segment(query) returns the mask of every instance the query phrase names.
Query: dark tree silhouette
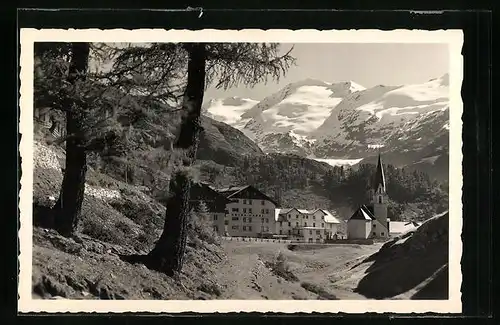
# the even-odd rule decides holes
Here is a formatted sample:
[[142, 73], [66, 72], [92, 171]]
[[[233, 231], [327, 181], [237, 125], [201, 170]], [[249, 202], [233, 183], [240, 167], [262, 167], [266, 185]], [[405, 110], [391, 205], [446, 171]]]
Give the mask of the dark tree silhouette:
[[[105, 155], [121, 155], [131, 149], [127, 142], [127, 132], [135, 122], [146, 114], [142, 109], [144, 103], [154, 99], [158, 100], [165, 97], [165, 92], [157, 89], [173, 77], [178, 67], [178, 56], [171, 52], [164, 55], [163, 62], [176, 63], [155, 71], [157, 75], [149, 75], [149, 83], [144, 84], [144, 78], [135, 81], [131, 76], [134, 72], [131, 68], [113, 69], [106, 72], [94, 72], [89, 70], [89, 61], [91, 57], [97, 61], [105, 57], [110, 58], [124, 51], [101, 44], [81, 42], [82, 43], [35, 43], [35, 71], [34, 94], [36, 107], [47, 107], [65, 112], [66, 126], [65, 136], [55, 142], [59, 144], [65, 143], [66, 159], [62, 185], [59, 197], [53, 208], [54, 216], [54, 228], [63, 236], [73, 236], [80, 218], [84, 194], [87, 165], [87, 154], [92, 151]], [[141, 95], [130, 95], [132, 90], [142, 90]]]
[[[187, 75], [181, 108], [182, 115], [179, 134], [173, 149], [177, 154], [172, 156], [169, 163], [175, 165], [169, 184], [169, 195], [166, 205], [166, 216], [163, 233], [155, 246], [146, 259], [146, 265], [170, 275], [180, 272], [182, 268], [187, 237], [187, 222], [189, 211], [189, 199], [190, 187], [193, 181], [190, 175], [190, 167], [195, 160], [201, 132], [200, 117], [204, 91], [208, 85], [214, 84], [216, 88], [222, 88], [226, 89], [237, 84], [242, 84], [252, 87], [258, 83], [266, 81], [269, 77], [278, 80], [296, 60], [288, 52], [279, 56], [280, 45], [276, 44], [242, 43], [190, 43], [175, 45], [186, 53], [188, 58], [187, 69]], [[129, 49], [130, 58], [136, 58], [139, 65], [143, 66], [163, 50], [161, 45], [153, 45], [149, 51], [136, 48]], [[184, 84], [178, 81], [175, 85], [178, 90]], [[156, 70], [155, 63], [149, 67]], [[141, 56], [134, 55], [139, 52]]]
[[[81, 135], [86, 111], [85, 109], [73, 107], [78, 104], [68, 99], [70, 98], [65, 98], [65, 106], [70, 108], [66, 110], [66, 133], [72, 135], [66, 142], [66, 154], [65, 171], [59, 197], [54, 207], [55, 213], [54, 217], [55, 227], [58, 232], [64, 236], [68, 236], [72, 235], [79, 221], [84, 194], [85, 177], [87, 170], [87, 162], [83, 139]], [[89, 43], [72, 43], [71, 48], [71, 57], [68, 76], [68, 82], [72, 85], [76, 85], [79, 80], [85, 80], [88, 66], [88, 61], [90, 48]]]

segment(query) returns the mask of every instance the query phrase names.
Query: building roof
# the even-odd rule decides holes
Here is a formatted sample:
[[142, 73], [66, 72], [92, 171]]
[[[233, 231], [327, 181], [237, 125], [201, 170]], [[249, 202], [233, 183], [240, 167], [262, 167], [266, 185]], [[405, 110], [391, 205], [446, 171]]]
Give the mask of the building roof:
[[372, 213], [365, 205], [362, 205], [355, 211], [349, 220], [363, 220], [367, 221], [376, 220], [375, 216]]
[[224, 188], [214, 189], [218, 192], [226, 196], [227, 197], [229, 197], [240, 192], [245, 189], [249, 187], [251, 185], [248, 185], [244, 186], [237, 186]]
[[278, 204], [275, 200], [271, 198], [264, 193], [258, 189], [251, 185], [247, 185], [243, 186], [236, 186], [224, 188], [213, 189], [230, 199], [233, 198], [238, 198], [246, 193], [252, 192], [257, 193], [259, 199], [261, 198], [270, 201], [277, 206]]
[[416, 222], [408, 222], [402, 221], [404, 222], [398, 221], [391, 221], [389, 224], [389, 232], [392, 233], [404, 233], [408, 231], [414, 230], [420, 226], [420, 224]]
[[385, 177], [381, 160], [381, 157], [379, 153], [378, 160], [378, 161], [375, 174], [373, 179], [373, 183], [372, 185], [374, 190], [378, 190], [379, 185], [382, 185], [383, 190], [385, 191], [386, 189]]
[[275, 209], [275, 220], [277, 221], [279, 220], [279, 216], [285, 215], [292, 211], [293, 210], [295, 210], [302, 214], [306, 214], [310, 215], [315, 213], [318, 211], [322, 212], [324, 216], [324, 220], [327, 224], [328, 223], [340, 224], [340, 221], [335, 217], [333, 213], [327, 210], [323, 209], [307, 210], [308, 209], [287, 208], [284, 208], [280, 209]]
[[320, 211], [324, 213], [324, 218], [325, 222], [330, 223], [340, 224], [340, 221], [334, 216], [332, 212], [324, 209], [318, 209], [314, 212], [319, 211]]

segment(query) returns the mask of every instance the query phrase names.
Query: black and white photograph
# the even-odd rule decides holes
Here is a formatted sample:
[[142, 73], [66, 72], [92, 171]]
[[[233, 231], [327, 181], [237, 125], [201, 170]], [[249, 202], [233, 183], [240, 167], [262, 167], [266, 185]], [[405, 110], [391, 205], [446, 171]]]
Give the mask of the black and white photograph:
[[87, 311], [216, 312], [247, 311], [318, 312], [460, 311], [461, 197], [461, 34], [450, 31], [212, 31], [90, 30], [21, 30], [21, 147], [22, 165], [19, 308], [26, 311]]

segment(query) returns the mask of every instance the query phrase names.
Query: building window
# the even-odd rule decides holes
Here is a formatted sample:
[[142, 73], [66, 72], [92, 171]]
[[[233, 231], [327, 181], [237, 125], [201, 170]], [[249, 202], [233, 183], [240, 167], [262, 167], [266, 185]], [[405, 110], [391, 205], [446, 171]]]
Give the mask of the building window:
[[252, 208], [249, 208], [248, 211], [250, 213], [252, 213]]
[[263, 200], [261, 200], [261, 205], [265, 205], [265, 201]]
[[296, 226], [298, 227], [299, 226], [299, 222], [296, 222]]
[[229, 221], [228, 223], [228, 220], [225, 220], [224, 224], [227, 225], [228, 225]]
[[239, 219], [239, 217], [232, 217], [233, 222], [234, 221], [238, 221]]
[[216, 226], [214, 226], [213, 229], [215, 232], [218, 232], [218, 227]]
[[232, 226], [233, 231], [234, 230], [238, 230], [239, 228], [239, 226], [235, 225], [237, 226]]
[[266, 213], [269, 213], [269, 209], [266, 209]]
[[269, 224], [269, 219], [268, 218], [265, 219], [267, 224], [268, 222]]
[[246, 208], [243, 208], [243, 213], [246, 213]]
[[291, 226], [291, 222], [288, 222], [288, 226], [290, 227]]
[[322, 222], [321, 227], [324, 228], [324, 224]]
[[376, 232], [373, 232], [373, 236], [376, 236]]
[[288, 219], [290, 219], [290, 214], [287, 215]]
[[262, 223], [264, 223], [264, 219], [262, 217], [261, 222]]
[[248, 222], [251, 223], [252, 222], [252, 218], [248, 218]]
[[381, 236], [384, 236], [384, 232], [381, 232]]
[[313, 241], [312, 238], [309, 238], [308, 241], [310, 243], [314, 242]]
[[250, 204], [252, 204], [252, 200], [250, 198], [248, 201], [248, 204], [252, 205]]
[[305, 221], [304, 226], [307, 227], [307, 222], [306, 223]]
[[213, 215], [213, 219], [214, 221], [218, 220], [218, 216], [217, 215]]
[[248, 226], [248, 231], [252, 231], [252, 226]]
[[282, 230], [280, 228], [279, 233], [281, 236], [282, 234]]
[[280, 221], [279, 225], [280, 223], [280, 227], [282, 227], [282, 221]]
[[315, 224], [316, 223], [313, 223], [313, 227], [316, 227]]
[[312, 235], [312, 230], [309, 230], [309, 234]]
[[314, 214], [312, 217], [313, 221], [314, 220], [316, 219]]
[[288, 230], [288, 234], [290, 235], [291, 234], [291, 230]]
[[382, 198], [383, 197], [379, 196], [379, 204], [383, 203], [382, 202]]
[[299, 217], [297, 213], [296, 218], [297, 220]]
[[308, 216], [306, 214], [305, 218], [308, 219]]
[[261, 209], [261, 210], [262, 215], [265, 211], [264, 209]]
[[373, 228], [376, 228], [376, 224], [373, 224]]
[[319, 235], [320, 235], [320, 230], [316, 230], [316, 234]]
[[244, 222], [246, 222], [246, 218], [244, 216], [243, 221]]
[[239, 211], [238, 208], [232, 208], [232, 212], [238, 212]]
[[243, 231], [246, 231], [246, 226], [243, 226]]

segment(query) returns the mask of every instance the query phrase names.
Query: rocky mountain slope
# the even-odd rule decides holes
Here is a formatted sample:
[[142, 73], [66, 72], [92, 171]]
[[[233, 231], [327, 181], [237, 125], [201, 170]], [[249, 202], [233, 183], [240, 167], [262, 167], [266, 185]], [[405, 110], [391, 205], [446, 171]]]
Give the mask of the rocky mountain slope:
[[225, 106], [225, 100], [213, 100], [204, 107], [206, 114], [218, 120], [223, 121], [240, 130], [249, 138], [257, 143], [264, 152], [292, 153], [300, 156], [327, 159], [359, 159], [366, 158], [368, 163], [372, 155], [378, 154], [376, 150], [369, 150], [368, 146], [384, 144], [383, 150], [386, 162], [402, 167], [422, 168], [438, 175], [446, 174], [448, 151], [449, 117], [449, 74], [420, 84], [397, 86], [385, 86], [381, 85], [366, 89], [352, 81], [334, 84], [312, 79], [308, 79], [290, 84], [252, 106], [255, 101], [231, 98]]

